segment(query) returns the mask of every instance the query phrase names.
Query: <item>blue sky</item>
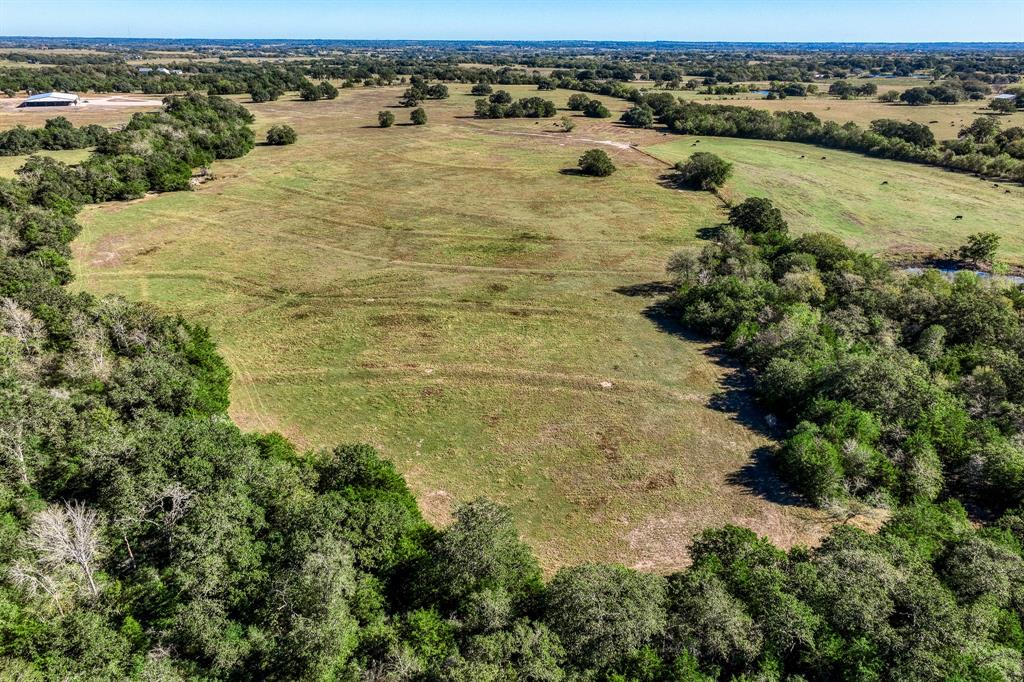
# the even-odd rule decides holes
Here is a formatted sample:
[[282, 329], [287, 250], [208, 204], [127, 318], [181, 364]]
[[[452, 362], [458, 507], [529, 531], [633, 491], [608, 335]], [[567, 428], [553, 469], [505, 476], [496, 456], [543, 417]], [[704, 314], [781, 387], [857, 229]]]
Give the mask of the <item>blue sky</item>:
[[167, 0], [0, 0], [0, 31], [1, 35], [212, 38], [493, 39], [547, 40], [555, 39], [722, 41], [1024, 41], [1024, 0], [703, 0]]

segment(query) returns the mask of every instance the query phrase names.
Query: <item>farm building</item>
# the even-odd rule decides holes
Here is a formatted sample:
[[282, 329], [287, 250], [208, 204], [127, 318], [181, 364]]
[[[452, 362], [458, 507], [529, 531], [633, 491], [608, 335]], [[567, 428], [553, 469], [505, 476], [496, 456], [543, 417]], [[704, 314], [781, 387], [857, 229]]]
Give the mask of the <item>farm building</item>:
[[41, 93], [30, 96], [18, 106], [22, 107], [72, 106], [80, 104], [80, 98], [77, 94], [57, 92], [50, 92], [48, 93]]
[[1000, 94], [994, 95], [994, 99], [1000, 100], [1007, 99], [1015, 99], [1016, 95], [1012, 93], [1004, 93]]

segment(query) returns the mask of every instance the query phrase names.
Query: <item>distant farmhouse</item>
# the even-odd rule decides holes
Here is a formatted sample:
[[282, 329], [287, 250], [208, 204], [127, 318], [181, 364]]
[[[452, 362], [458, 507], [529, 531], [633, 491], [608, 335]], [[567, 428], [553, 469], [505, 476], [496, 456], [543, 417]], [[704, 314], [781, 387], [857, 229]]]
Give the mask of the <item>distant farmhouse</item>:
[[163, 67], [156, 68], [146, 67], [138, 67], [137, 72], [140, 74], [156, 73], [164, 75], [180, 75], [184, 72], [180, 69], [170, 69]]
[[31, 95], [22, 102], [18, 107], [42, 107], [65, 106], [75, 106], [80, 104], [80, 98], [77, 94], [60, 92], [51, 92]]

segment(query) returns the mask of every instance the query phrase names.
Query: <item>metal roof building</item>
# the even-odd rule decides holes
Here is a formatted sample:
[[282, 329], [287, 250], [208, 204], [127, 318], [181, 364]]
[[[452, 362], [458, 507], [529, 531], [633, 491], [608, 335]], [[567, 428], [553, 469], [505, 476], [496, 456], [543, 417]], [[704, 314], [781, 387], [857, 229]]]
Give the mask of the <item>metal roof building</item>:
[[50, 92], [48, 93], [41, 93], [30, 96], [18, 106], [25, 107], [58, 106], [68, 106], [80, 104], [80, 98], [77, 94], [58, 92]]

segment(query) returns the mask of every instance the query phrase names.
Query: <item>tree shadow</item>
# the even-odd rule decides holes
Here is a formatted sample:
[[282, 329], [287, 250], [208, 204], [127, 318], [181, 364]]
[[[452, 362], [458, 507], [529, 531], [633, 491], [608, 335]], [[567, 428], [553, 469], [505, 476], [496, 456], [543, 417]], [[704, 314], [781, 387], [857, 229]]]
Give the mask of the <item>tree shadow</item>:
[[788, 487], [781, 478], [775, 463], [774, 449], [765, 445], [754, 450], [751, 455], [751, 460], [741, 468], [727, 475], [726, 480], [728, 484], [744, 489], [748, 492], [773, 503], [805, 507], [813, 507], [808, 501]]
[[579, 168], [564, 168], [559, 170], [560, 175], [571, 176], [590, 177]]
[[672, 282], [666, 281], [653, 281], [629, 285], [625, 285], [612, 289], [617, 293], [631, 297], [642, 297], [647, 298], [667, 295], [675, 291], [677, 287]]
[[[662, 299], [653, 302], [643, 310], [643, 314], [658, 330], [703, 347], [703, 353], [717, 365], [727, 370], [719, 381], [719, 391], [710, 397], [706, 404], [708, 408], [727, 414], [731, 419], [758, 434], [776, 441], [783, 437], [785, 429], [757, 402], [753, 394], [754, 376], [724, 346], [684, 326], [666, 300]], [[812, 506], [786, 485], [778, 474], [772, 447], [765, 445], [751, 452], [751, 459], [739, 469], [726, 475], [728, 485], [739, 487], [767, 501], [787, 505]], [[652, 297], [675, 289], [670, 283], [654, 281], [619, 287], [613, 290], [623, 295]]]
[[706, 241], [715, 241], [719, 239], [722, 233], [722, 231], [729, 223], [721, 223], [717, 225], [698, 228], [695, 235], [700, 239]]

